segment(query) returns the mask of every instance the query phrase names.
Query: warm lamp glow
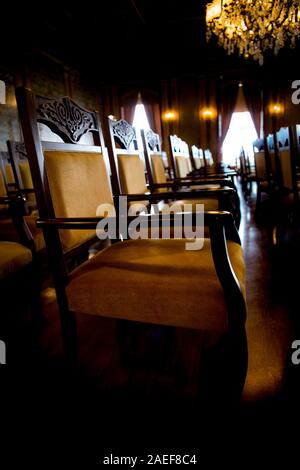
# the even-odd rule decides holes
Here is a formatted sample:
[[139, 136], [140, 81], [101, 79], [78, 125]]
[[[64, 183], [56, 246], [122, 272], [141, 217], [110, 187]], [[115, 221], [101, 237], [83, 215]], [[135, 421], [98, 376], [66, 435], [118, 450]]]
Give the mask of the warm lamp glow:
[[281, 114], [283, 111], [283, 106], [279, 103], [274, 103], [269, 106], [270, 115], [271, 114]]
[[163, 118], [166, 120], [171, 121], [176, 119], [177, 117], [177, 112], [173, 110], [169, 110], [167, 111], [163, 114]]
[[200, 115], [203, 119], [210, 120], [214, 119], [216, 117], [217, 113], [215, 109], [213, 108], [205, 108], [200, 111]]

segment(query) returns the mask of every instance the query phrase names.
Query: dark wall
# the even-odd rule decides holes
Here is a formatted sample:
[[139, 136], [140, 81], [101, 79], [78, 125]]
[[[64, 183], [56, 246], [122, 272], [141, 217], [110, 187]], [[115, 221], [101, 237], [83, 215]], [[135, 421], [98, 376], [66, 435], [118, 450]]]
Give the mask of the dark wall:
[[6, 141], [9, 139], [14, 140], [20, 140], [20, 129], [18, 119], [17, 108], [15, 99], [14, 86], [14, 78], [12, 72], [5, 67], [0, 68], [0, 79], [4, 81], [6, 85], [6, 104], [0, 104], [0, 151], [7, 151]]
[[175, 133], [192, 145], [194, 144], [204, 148], [210, 148], [215, 156], [217, 152], [218, 132], [218, 123], [216, 118], [211, 121], [205, 121], [198, 113], [206, 106], [219, 108], [222, 98], [220, 83], [236, 83], [240, 80], [255, 80], [262, 84], [266, 92], [265, 97], [267, 130], [271, 130], [272, 120], [267, 112], [268, 103], [273, 99], [284, 103], [284, 112], [276, 118], [276, 126], [300, 123], [300, 105], [293, 105], [291, 99], [292, 94], [291, 83], [298, 78], [294, 68], [294, 61], [287, 60], [284, 65], [286, 74], [276, 61], [269, 62], [262, 68], [250, 62], [239, 68], [234, 68], [230, 61], [219, 64], [213, 61], [207, 73], [194, 73], [185, 74], [183, 70], [172, 78], [160, 76], [158, 72], [155, 77], [141, 78], [136, 74], [134, 79], [108, 78], [103, 72], [103, 78], [99, 78], [100, 74], [85, 73], [37, 49], [25, 55], [15, 64], [11, 57], [0, 63], [0, 78], [6, 82], [7, 100], [6, 105], [0, 105], [0, 151], [6, 151], [6, 139], [21, 139], [14, 93], [14, 84], [22, 84], [30, 87], [38, 94], [51, 97], [69, 95], [82, 106], [91, 109], [98, 109], [102, 121], [110, 114], [120, 116], [124, 96], [135, 95], [140, 91], [157, 101], [161, 116], [168, 108], [178, 111], [178, 118], [173, 122], [167, 122], [162, 119], [161, 128], [163, 139], [163, 148], [168, 151], [168, 134]]

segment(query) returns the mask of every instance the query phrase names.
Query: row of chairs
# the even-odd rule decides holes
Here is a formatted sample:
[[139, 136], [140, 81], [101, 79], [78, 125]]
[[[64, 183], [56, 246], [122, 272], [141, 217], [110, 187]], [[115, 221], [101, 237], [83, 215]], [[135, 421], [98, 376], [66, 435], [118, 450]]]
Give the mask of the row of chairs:
[[[171, 160], [174, 164], [173, 169], [174, 178], [169, 178], [164, 162], [164, 157], [161, 147], [159, 135], [150, 130], [142, 131], [142, 136], [144, 147], [143, 151], [139, 147], [139, 142], [134, 128], [125, 121], [110, 121], [110, 139], [115, 161], [115, 165], [112, 173], [113, 185], [127, 194], [138, 193], [142, 194], [148, 191], [167, 191], [171, 188], [175, 189], [181, 186], [190, 187], [194, 189], [203, 189], [207, 191], [206, 198], [204, 202], [208, 209], [212, 210], [220, 208], [218, 196], [215, 191], [225, 186], [235, 188], [227, 178], [226, 173], [207, 175], [196, 175], [192, 173], [191, 163], [188, 146], [185, 142], [175, 136], [170, 136], [171, 150]], [[26, 209], [27, 213], [35, 214], [36, 204], [31, 175], [25, 147], [23, 143], [8, 141], [9, 159], [2, 163], [5, 168], [3, 174], [10, 174], [10, 181], [13, 180], [13, 189], [19, 191], [26, 199]], [[7, 180], [6, 185], [8, 189], [12, 184]], [[224, 196], [224, 189], [218, 193]], [[236, 205], [238, 212], [239, 204]], [[236, 218], [238, 222], [239, 213]], [[182, 149], [184, 143], [184, 152]], [[146, 170], [144, 174], [144, 165]], [[125, 139], [130, 136], [129, 140]]]
[[[43, 230], [58, 301], [65, 354], [69, 365], [76, 365], [77, 355], [76, 313], [97, 315], [141, 323], [158, 325], [162, 328], [181, 327], [199, 330], [212, 339], [219, 353], [217, 370], [230, 374], [226, 377], [236, 385], [235, 391], [241, 392], [247, 368], [247, 344], [245, 332], [246, 307], [245, 294], [245, 270], [242, 249], [232, 213], [236, 216], [231, 200], [236, 192], [224, 175], [218, 178], [186, 177], [155, 183], [155, 162], [161, 162], [161, 156], [149, 135], [143, 134], [145, 153], [145, 161], [148, 177], [147, 181], [143, 159], [139, 149], [135, 129], [125, 121], [106, 120], [103, 130], [97, 113], [83, 109], [69, 98], [51, 99], [34, 96], [29, 89], [17, 88], [16, 95], [20, 120], [33, 183], [38, 211], [37, 227]], [[161, 201], [167, 205], [173, 201], [201, 202], [210, 200], [218, 203], [217, 210], [204, 212], [204, 219], [209, 231], [200, 250], [186, 250], [186, 239], [127, 239], [130, 234], [130, 223], [137, 222], [135, 217], [128, 216], [129, 226], [121, 227], [121, 222], [111, 214], [111, 219], [106, 218], [108, 207], [114, 207], [117, 214], [122, 195], [127, 195], [130, 207], [145, 202], [148, 207], [142, 218], [144, 222], [162, 227], [162, 211], [154, 214], [150, 205]], [[81, 253], [95, 241], [96, 228], [99, 235], [99, 223], [107, 224], [109, 219], [115, 222], [116, 233], [107, 247], [75, 267], [68, 262], [74, 255]], [[38, 126], [39, 122], [46, 125], [59, 137], [57, 142], [42, 141]], [[90, 144], [83, 144], [80, 139], [88, 134], [91, 138]], [[192, 212], [191, 225], [196, 225], [197, 212]], [[175, 223], [172, 214], [168, 216], [170, 224]], [[140, 214], [140, 206], [133, 212]]]
[[299, 221], [299, 198], [300, 180], [299, 176], [300, 148], [300, 126], [297, 125], [289, 127], [284, 127], [275, 132], [253, 142], [254, 158], [254, 168], [251, 168], [243, 152], [240, 157], [240, 162], [242, 185], [245, 194], [248, 195], [251, 193], [252, 182], [256, 182], [257, 187], [256, 204], [256, 214], [260, 216], [261, 212], [262, 196], [266, 195], [271, 204], [274, 220], [277, 230], [277, 239], [284, 237], [284, 233], [287, 226], [293, 227], [298, 231]]

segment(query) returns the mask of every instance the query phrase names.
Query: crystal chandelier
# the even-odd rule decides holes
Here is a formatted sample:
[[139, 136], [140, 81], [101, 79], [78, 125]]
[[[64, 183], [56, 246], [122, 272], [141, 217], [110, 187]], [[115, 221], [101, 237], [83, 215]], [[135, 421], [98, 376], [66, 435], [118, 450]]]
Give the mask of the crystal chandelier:
[[230, 0], [215, 0], [207, 5], [206, 13], [207, 33], [208, 41], [214, 33], [217, 36], [219, 45], [223, 46], [229, 55], [237, 51], [245, 58], [252, 57], [262, 65], [264, 60], [264, 52], [268, 49], [273, 49], [275, 54], [288, 42], [292, 48], [296, 46], [296, 39], [300, 37], [300, 0], [242, 0], [238, 1]]

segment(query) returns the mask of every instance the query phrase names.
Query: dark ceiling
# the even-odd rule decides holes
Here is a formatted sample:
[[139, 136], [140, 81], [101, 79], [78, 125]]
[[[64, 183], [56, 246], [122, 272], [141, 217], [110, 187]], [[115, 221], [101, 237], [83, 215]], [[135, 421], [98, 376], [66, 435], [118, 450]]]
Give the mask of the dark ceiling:
[[[249, 69], [254, 75], [261, 72], [261, 68], [252, 61], [245, 61], [236, 56], [228, 57], [214, 41], [207, 45], [205, 37], [205, 0], [99, 0], [93, 4], [81, 1], [79, 5], [73, 0], [54, 0], [50, 2], [22, 4], [16, 7], [7, 5], [7, 23], [2, 26], [2, 36], [5, 29], [7, 52], [25, 56], [33, 50], [42, 51], [71, 66], [100, 78], [109, 79], [117, 76], [123, 79], [137, 77], [175, 76], [194, 73], [201, 74], [222, 74], [224, 70]], [[279, 59], [280, 63], [295, 64], [295, 60], [290, 60], [291, 52], [281, 53]], [[264, 70], [270, 70], [268, 59]], [[12, 46], [13, 39], [18, 46]]]

